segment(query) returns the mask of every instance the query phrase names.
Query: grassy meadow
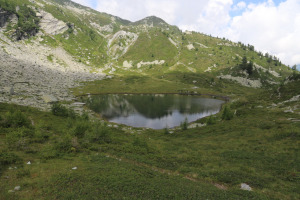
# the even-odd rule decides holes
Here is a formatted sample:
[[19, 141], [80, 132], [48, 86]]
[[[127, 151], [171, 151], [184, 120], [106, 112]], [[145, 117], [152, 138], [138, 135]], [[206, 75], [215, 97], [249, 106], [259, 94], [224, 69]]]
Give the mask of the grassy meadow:
[[[296, 106], [295, 102], [288, 102], [280, 106], [272, 107], [274, 91], [255, 91], [248, 90], [244, 95], [240, 95], [236, 92], [230, 102], [226, 104], [221, 112], [214, 116], [198, 120], [199, 123], [207, 123], [205, 127], [193, 128], [185, 130], [181, 127], [170, 130], [156, 130], [126, 127], [122, 125], [110, 124], [96, 118], [89, 118], [87, 114], [77, 115], [71, 110], [59, 105], [53, 107], [52, 112], [43, 112], [30, 108], [0, 103], [1, 126], [0, 131], [0, 158], [1, 166], [0, 199], [186, 199], [299, 199], [299, 144], [300, 122], [290, 120], [298, 117], [298, 113], [283, 112], [287, 106]], [[145, 91], [149, 93], [170, 91], [167, 84], [164, 90], [155, 90], [161, 83], [157, 81], [152, 81], [152, 85], [157, 84], [153, 90], [149, 87], [139, 88], [140, 81], [147, 82], [150, 78], [138, 77], [140, 78], [108, 79], [96, 84], [108, 88], [102, 92], [137, 92]], [[291, 98], [285, 92], [290, 93], [292, 88], [296, 91], [297, 85], [292, 82], [287, 86], [281, 88], [282, 96], [278, 101], [282, 102]], [[245, 183], [251, 186], [254, 191], [246, 191], [240, 190], [240, 183]], [[230, 113], [236, 113], [226, 120], [223, 115], [225, 107], [229, 107]], [[127, 90], [117, 87], [114, 81], [127, 83]], [[83, 88], [77, 88], [78, 91], [90, 91]], [[17, 186], [22, 188], [18, 191], [13, 190]], [[181, 87], [185, 87], [185, 83], [180, 83]], [[102, 84], [108, 80], [110, 84]]]

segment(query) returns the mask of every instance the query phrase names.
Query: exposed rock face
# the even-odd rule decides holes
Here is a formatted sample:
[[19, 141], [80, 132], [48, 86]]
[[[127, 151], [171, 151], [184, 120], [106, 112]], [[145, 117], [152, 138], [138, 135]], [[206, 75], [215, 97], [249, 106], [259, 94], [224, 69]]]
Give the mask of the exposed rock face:
[[68, 30], [68, 28], [67, 24], [62, 21], [59, 20], [53, 17], [52, 14], [49, 13], [42, 10], [40, 12], [36, 14], [36, 16], [41, 17], [40, 26], [47, 34], [55, 35], [60, 34]]
[[109, 50], [109, 54], [113, 56], [114, 59], [116, 59], [122, 56], [128, 51], [129, 47], [133, 45], [136, 41], [138, 39], [138, 35], [134, 33], [130, 32], [123, 31], [119, 31], [109, 40], [108, 45]]
[[161, 61], [156, 60], [152, 62], [145, 62], [141, 61], [141, 62], [137, 64], [137, 68], [140, 68], [144, 65], [162, 65], [166, 62], [163, 60], [159, 60]]
[[218, 78], [219, 78], [235, 81], [242, 85], [247, 87], [260, 88], [262, 87], [262, 84], [260, 80], [251, 80], [246, 78], [240, 77], [236, 77], [229, 75], [221, 75], [223, 76], [218, 76]]
[[10, 12], [5, 11], [0, 8], [0, 28], [4, 27], [12, 14], [8, 13]]
[[191, 44], [187, 45], [188, 50], [192, 50], [196, 48], [192, 45], [194, 44]]

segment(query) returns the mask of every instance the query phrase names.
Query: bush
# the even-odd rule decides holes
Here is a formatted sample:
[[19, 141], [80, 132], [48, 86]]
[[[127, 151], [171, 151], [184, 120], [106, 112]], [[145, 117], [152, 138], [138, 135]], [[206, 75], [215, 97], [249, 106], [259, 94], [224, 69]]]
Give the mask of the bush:
[[86, 131], [88, 131], [90, 124], [88, 122], [84, 121], [80, 121], [76, 123], [74, 131], [74, 136], [81, 138], [85, 135]]
[[67, 134], [60, 138], [60, 140], [54, 145], [55, 149], [61, 152], [70, 153], [72, 150], [72, 140], [71, 136]]
[[39, 30], [39, 19], [36, 15], [35, 11], [31, 8], [26, 5], [22, 5], [24, 6], [20, 6], [20, 10], [17, 12], [18, 20], [16, 35], [18, 40], [22, 39], [23, 37], [27, 37], [27, 38], [36, 34]]
[[217, 124], [216, 123], [216, 121], [215, 116], [214, 118], [211, 114], [209, 118], [208, 118], [206, 123], [209, 125]]
[[77, 116], [74, 110], [73, 109], [69, 109], [62, 105], [63, 104], [58, 103], [54, 103], [53, 105], [52, 103], [51, 110], [52, 114], [56, 116], [67, 117], [74, 119], [78, 118], [77, 117]]
[[11, 165], [9, 164], [14, 164], [21, 163], [21, 161], [20, 157], [13, 153], [9, 152], [0, 152], [0, 169], [2, 166]]
[[225, 107], [222, 114], [222, 119], [225, 120], [231, 120], [233, 118], [234, 114], [231, 110], [229, 106], [225, 106]]
[[17, 110], [13, 111], [11, 111], [6, 113], [4, 117], [4, 119], [2, 123], [2, 126], [6, 128], [10, 128], [11, 127], [15, 128], [22, 127], [31, 127], [31, 122], [21, 111]]
[[29, 145], [31, 142], [31, 138], [33, 138], [35, 134], [35, 133], [34, 129], [22, 128], [18, 128], [6, 134], [6, 142], [9, 148], [14, 149], [22, 150], [26, 150], [29, 149]]
[[165, 127], [164, 130], [164, 134], [166, 134], [166, 135], [170, 134], [168, 127]]
[[97, 123], [93, 126], [92, 131], [87, 132], [87, 137], [90, 142], [107, 143], [111, 143], [110, 131], [108, 127], [99, 123]]
[[59, 103], [54, 103], [53, 105], [52, 103], [51, 110], [53, 114], [53, 115], [57, 116], [68, 117], [68, 109], [64, 106]]
[[182, 125], [180, 125], [182, 130], [187, 130], [188, 128], [188, 123], [186, 118], [185, 121], [180, 124]]

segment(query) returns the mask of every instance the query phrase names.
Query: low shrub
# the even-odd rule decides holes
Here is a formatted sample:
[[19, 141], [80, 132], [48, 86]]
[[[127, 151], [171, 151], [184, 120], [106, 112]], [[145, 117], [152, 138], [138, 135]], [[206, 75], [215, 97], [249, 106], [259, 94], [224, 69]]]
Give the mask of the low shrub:
[[187, 130], [188, 128], [188, 123], [186, 118], [185, 121], [180, 124], [181, 129], [183, 130]]
[[25, 115], [25, 114], [18, 110], [14, 110], [6, 113], [3, 120], [2, 121], [1, 126], [7, 128], [14, 127], [12, 128], [23, 127], [31, 127], [31, 122]]
[[54, 144], [54, 149], [58, 150], [59, 152], [68, 153], [72, 152], [72, 137], [68, 134], [67, 134], [63, 136]]
[[208, 118], [206, 123], [209, 125], [217, 124], [216, 123], [216, 118], [211, 115], [212, 116], [208, 116], [210, 117]]
[[105, 125], [103, 125], [100, 123], [96, 123], [92, 128], [92, 130], [88, 132], [86, 136], [89, 141], [89, 142], [104, 143], [111, 143], [110, 129]]
[[9, 148], [11, 149], [24, 150], [28, 150], [30, 146], [29, 146], [32, 141], [32, 137], [33, 139], [35, 135], [35, 130], [22, 127], [22, 128], [15, 129], [6, 133], [5, 141]]
[[229, 106], [225, 106], [225, 107], [222, 114], [222, 119], [225, 120], [231, 120], [233, 118], [234, 114], [231, 110]]
[[55, 114], [55, 116], [68, 117], [69, 115], [69, 113], [67, 108], [59, 103], [54, 103], [53, 105], [52, 103], [51, 110], [54, 116]]
[[4, 166], [12, 164], [16, 164], [21, 163], [21, 158], [15, 154], [10, 152], [0, 152], [0, 169], [2, 165], [3, 166]]
[[74, 136], [75, 136], [79, 138], [85, 137], [84, 136], [88, 130], [90, 126], [90, 124], [86, 121], [78, 121], [75, 125], [74, 131], [73, 132]]

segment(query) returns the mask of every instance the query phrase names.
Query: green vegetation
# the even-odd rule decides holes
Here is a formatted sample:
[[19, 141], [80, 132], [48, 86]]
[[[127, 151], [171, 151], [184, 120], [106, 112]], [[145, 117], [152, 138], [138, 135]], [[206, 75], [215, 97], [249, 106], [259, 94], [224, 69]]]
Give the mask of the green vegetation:
[[[4, 10], [11, 14], [16, 14], [18, 18], [18, 23], [13, 27], [12, 27], [15, 31], [15, 35], [17, 39], [17, 40], [21, 40], [23, 38], [28, 38], [35, 35], [39, 30], [39, 19], [40, 18], [36, 17], [36, 12], [27, 4], [23, 4], [19, 3], [21, 2], [20, 0], [11, 2], [11, 1], [4, 0], [0, 0], [0, 7]], [[18, 9], [16, 9], [17, 7], [18, 5]]]

